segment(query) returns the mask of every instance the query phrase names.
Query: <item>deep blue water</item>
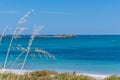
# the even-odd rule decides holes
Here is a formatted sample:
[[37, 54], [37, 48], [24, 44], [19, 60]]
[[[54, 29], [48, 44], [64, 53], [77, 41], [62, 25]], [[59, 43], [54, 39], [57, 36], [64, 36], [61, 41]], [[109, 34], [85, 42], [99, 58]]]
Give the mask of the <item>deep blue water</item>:
[[[56, 58], [55, 60], [50, 58], [46, 58], [43, 54], [41, 59], [38, 54], [34, 54], [36, 55], [36, 58], [32, 57], [29, 55], [25, 66], [24, 69], [31, 70], [36, 70], [47, 69], [59, 71], [73, 71], [86, 73], [103, 74], [120, 74], [120, 36], [118, 35], [95, 35], [80, 35], [82, 36], [78, 36], [70, 38], [38, 38], [37, 36], [33, 42], [32, 49], [30, 50], [34, 51], [35, 48], [40, 48], [45, 50], [54, 55]], [[16, 44], [21, 44], [23, 48], [24, 47], [26, 48], [28, 44], [29, 38], [31, 36], [22, 36], [22, 38], [16, 39], [14, 40], [12, 45], [13, 45], [11, 50], [10, 53], [6, 68], [15, 68], [19, 69], [20, 68], [20, 64], [19, 67], [17, 64], [22, 62], [25, 56], [25, 54], [23, 55], [22, 56], [15, 66], [11, 66], [13, 63], [15, 59], [21, 51], [15, 49], [16, 45], [15, 47]], [[10, 42], [10, 36], [6, 36], [8, 37], [4, 37], [1, 43], [0, 48], [0, 61], [1, 67], [3, 63], [5, 58], [9, 42]]]

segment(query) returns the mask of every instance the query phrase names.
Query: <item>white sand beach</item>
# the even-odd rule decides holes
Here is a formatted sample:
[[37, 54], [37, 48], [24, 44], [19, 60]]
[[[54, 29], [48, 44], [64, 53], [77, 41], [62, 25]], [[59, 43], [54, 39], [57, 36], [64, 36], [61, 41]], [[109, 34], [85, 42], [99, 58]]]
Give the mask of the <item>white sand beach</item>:
[[92, 77], [98, 80], [101, 80], [106, 78], [111, 75], [106, 75], [98, 74], [94, 74], [82, 73], [77, 73], [77, 75], [83, 75]]
[[0, 69], [0, 73], [6, 73], [4, 74], [10, 73], [18, 75], [23, 75], [27, 73], [31, 72], [33, 71], [27, 70], [21, 70], [9, 69]]
[[[29, 70], [22, 70], [8, 69], [0, 69], [0, 73], [6, 73], [4, 74], [10, 73], [20, 75], [22, 75], [26, 74], [33, 71]], [[95, 74], [81, 73], [76, 73], [76, 75], [83, 75], [92, 77], [98, 80], [101, 80], [111, 75], [107, 75]], [[61, 73], [61, 72], [60, 71], [60, 73]]]

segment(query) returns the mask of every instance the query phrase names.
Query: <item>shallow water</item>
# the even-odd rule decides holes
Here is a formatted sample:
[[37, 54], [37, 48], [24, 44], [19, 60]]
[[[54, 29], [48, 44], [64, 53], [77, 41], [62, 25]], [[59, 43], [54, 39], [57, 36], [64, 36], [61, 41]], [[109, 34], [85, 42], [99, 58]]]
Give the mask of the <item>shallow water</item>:
[[[35, 38], [35, 39], [31, 48], [33, 48], [30, 50], [34, 51], [35, 48], [40, 48], [45, 50], [49, 52], [55, 56], [56, 58], [55, 60], [50, 58], [46, 58], [43, 54], [42, 57], [42, 59], [41, 60], [38, 54], [36, 54], [36, 58], [34, 58], [30, 56], [28, 58], [25, 66], [24, 69], [28, 70], [32, 70], [47, 69], [61, 71], [74, 71], [86, 73], [101, 74], [120, 74], [120, 36], [114, 35], [109, 36], [105, 35], [94, 35], [88, 36], [90, 35], [86, 35], [82, 36], [78, 36], [71, 38]], [[19, 69], [21, 65], [18, 66], [17, 64], [20, 63], [21, 63], [25, 56], [25, 54], [21, 56], [20, 60], [19, 61], [18, 60], [15, 66], [11, 66], [13, 63], [17, 55], [20, 54], [20, 51], [16, 50], [15, 47], [16, 47], [15, 44], [21, 44], [23, 48], [24, 47], [26, 48], [28, 44], [28, 41], [30, 36], [22, 36], [22, 38], [14, 40], [12, 48], [10, 52], [10, 53], [6, 68], [15, 68]], [[0, 48], [0, 61], [1, 67], [3, 63], [6, 55], [6, 53], [10, 39], [10, 36], [6, 36], [8, 37], [4, 37], [1, 43]]]

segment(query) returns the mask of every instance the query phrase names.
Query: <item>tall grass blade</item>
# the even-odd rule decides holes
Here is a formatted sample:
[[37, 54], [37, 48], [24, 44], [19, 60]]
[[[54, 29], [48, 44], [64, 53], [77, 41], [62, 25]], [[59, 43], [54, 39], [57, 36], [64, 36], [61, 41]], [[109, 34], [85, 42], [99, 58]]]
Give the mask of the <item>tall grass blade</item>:
[[7, 28], [7, 26], [6, 26], [3, 31], [0, 37], [0, 45], [1, 43], [1, 42], [3, 38], [3, 37], [5, 34], [5, 32]]
[[[16, 32], [20, 25], [25, 23], [27, 18], [33, 10], [30, 11], [25, 14], [25, 16], [24, 16], [19, 20], [15, 29], [12, 35], [12, 38], [11, 38], [9, 46], [7, 52], [5, 60], [3, 65], [3, 69], [7, 68], [6, 67], [6, 65], [8, 58], [9, 54], [12, 44], [14, 37], [14, 36], [16, 33]], [[0, 79], [1, 80], [3, 76], [3, 74], [1, 74]]]

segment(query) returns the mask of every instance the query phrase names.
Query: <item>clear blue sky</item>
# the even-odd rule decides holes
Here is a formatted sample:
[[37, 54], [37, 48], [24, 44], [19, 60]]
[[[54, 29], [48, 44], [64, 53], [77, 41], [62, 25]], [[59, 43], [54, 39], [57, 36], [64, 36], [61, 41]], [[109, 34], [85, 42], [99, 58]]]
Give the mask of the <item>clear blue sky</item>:
[[[2, 31], [3, 27], [6, 25], [10, 25], [13, 29], [15, 25], [20, 18], [28, 11], [32, 9], [36, 10], [29, 16], [28, 21], [25, 26], [30, 27], [34, 25], [35, 24], [39, 25], [43, 25], [45, 26], [41, 33], [48, 34], [71, 33], [74, 34], [120, 34], [120, 0], [0, 0], [0, 31]], [[29, 31], [25, 34], [29, 34], [31, 32]]]

